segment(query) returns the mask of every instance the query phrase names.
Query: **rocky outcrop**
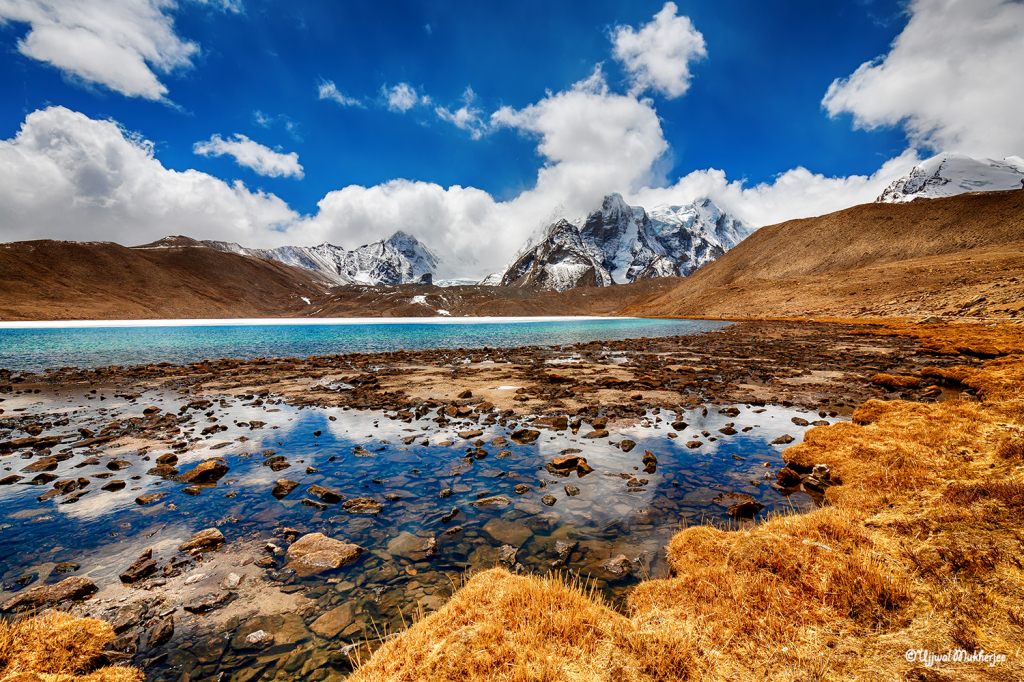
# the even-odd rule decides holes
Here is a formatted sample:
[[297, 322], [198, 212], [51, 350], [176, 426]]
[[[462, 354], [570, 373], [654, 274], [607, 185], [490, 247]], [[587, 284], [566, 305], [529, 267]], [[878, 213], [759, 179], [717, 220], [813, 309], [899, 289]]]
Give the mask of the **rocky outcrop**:
[[0, 611], [7, 612], [27, 610], [39, 610], [68, 601], [75, 601], [87, 598], [96, 592], [98, 588], [88, 577], [74, 576], [65, 579], [55, 585], [42, 585], [20, 592], [0, 606]]

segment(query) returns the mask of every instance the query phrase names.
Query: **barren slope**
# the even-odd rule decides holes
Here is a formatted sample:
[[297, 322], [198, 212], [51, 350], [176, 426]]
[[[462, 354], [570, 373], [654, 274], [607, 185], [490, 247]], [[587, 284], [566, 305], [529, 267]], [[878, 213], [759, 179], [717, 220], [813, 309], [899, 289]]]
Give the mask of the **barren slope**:
[[899, 205], [871, 203], [815, 218], [790, 221], [762, 228], [717, 261], [692, 274], [672, 290], [626, 306], [630, 314], [724, 317], [765, 317], [811, 315], [885, 315], [936, 314], [1005, 317], [1020, 317], [1024, 294], [1024, 191], [1008, 191], [971, 194]]
[[309, 308], [300, 297], [314, 298], [323, 294], [327, 289], [306, 271], [278, 263], [195, 247], [131, 249], [112, 243], [80, 243], [45, 240], [0, 245], [0, 320], [192, 318], [294, 316]]

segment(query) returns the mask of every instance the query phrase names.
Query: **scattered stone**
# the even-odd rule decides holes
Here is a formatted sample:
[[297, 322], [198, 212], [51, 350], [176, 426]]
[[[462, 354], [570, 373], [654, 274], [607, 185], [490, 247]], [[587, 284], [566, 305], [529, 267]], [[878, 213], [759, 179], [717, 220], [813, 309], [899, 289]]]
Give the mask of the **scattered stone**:
[[685, 430], [688, 426], [687, 422], [680, 421], [676, 421], [671, 424], [672, 428], [676, 431], [681, 431]]
[[634, 449], [636, 445], [635, 441], [629, 439], [625, 439], [619, 443], [619, 448], [624, 452], [629, 452]]
[[483, 527], [483, 531], [492, 538], [499, 543], [519, 547], [523, 546], [533, 535], [533, 531], [523, 523], [508, 520], [501, 518], [495, 518], [488, 521]]
[[271, 467], [272, 471], [277, 472], [290, 467], [291, 465], [283, 455], [279, 455], [270, 457], [262, 462], [262, 466], [266, 466]]
[[279, 479], [276, 483], [271, 492], [274, 497], [278, 499], [282, 499], [286, 497], [300, 485], [298, 482], [286, 479]]
[[235, 595], [228, 591], [219, 591], [205, 594], [194, 598], [190, 600], [183, 605], [184, 610], [194, 613], [205, 613], [221, 607], [227, 604], [233, 599]]
[[568, 418], [565, 416], [542, 416], [533, 420], [532, 425], [558, 431], [568, 429]]
[[608, 573], [615, 579], [620, 579], [625, 577], [631, 573], [632, 567], [632, 563], [625, 555], [621, 554], [601, 563], [599, 567]]
[[202, 493], [202, 488], [198, 486], [187, 486], [181, 489], [183, 493], [192, 496], [198, 496]]
[[763, 505], [755, 501], [744, 501], [728, 508], [727, 513], [731, 516], [738, 519], [750, 519], [764, 508]]
[[307, 489], [308, 493], [319, 499], [323, 502], [329, 504], [335, 504], [340, 502], [344, 499], [341, 495], [319, 485], [312, 485]]
[[510, 545], [506, 544], [500, 547], [498, 561], [507, 568], [512, 568], [517, 562], [517, 549]]
[[458, 525], [445, 530], [445, 535], [451, 536], [456, 535], [464, 530], [463, 525]]
[[170, 494], [165, 492], [161, 492], [159, 493], [155, 493], [143, 495], [136, 498], [136, 503], [141, 506], [147, 506], [158, 502], [168, 496]]
[[555, 551], [560, 560], [567, 562], [572, 552], [577, 548], [579, 543], [576, 541], [556, 541], [555, 547]]
[[27, 610], [39, 611], [46, 607], [53, 606], [69, 600], [79, 600], [87, 598], [96, 592], [98, 588], [92, 580], [81, 576], [72, 576], [52, 585], [40, 585], [19, 593], [1, 605], [0, 610], [4, 612]]
[[527, 444], [535, 442], [540, 437], [540, 431], [529, 429], [519, 429], [511, 434], [511, 440], [520, 444]]
[[414, 561], [422, 561], [437, 554], [437, 540], [432, 536], [425, 538], [417, 536], [407, 531], [403, 531], [387, 543], [387, 550], [389, 554]]
[[169, 616], [159, 621], [150, 631], [148, 636], [147, 645], [150, 648], [158, 647], [166, 643], [172, 638], [174, 631], [173, 616]]
[[236, 573], [230, 573], [222, 582], [222, 588], [229, 590], [237, 589], [241, 584], [243, 580], [243, 576]]
[[126, 584], [132, 584], [153, 575], [157, 570], [157, 563], [152, 557], [153, 553], [151, 548], [145, 551], [140, 557], [119, 576], [121, 581]]
[[0, 480], [0, 485], [12, 485], [23, 479], [25, 477], [18, 475], [10, 475]]
[[274, 641], [274, 636], [263, 630], [257, 630], [245, 636], [244, 641], [245, 644], [253, 648], [262, 648], [271, 645]]
[[286, 568], [294, 569], [300, 577], [304, 577], [336, 569], [355, 561], [362, 555], [364, 549], [356, 545], [342, 542], [319, 533], [311, 533], [300, 538], [288, 548], [287, 555], [289, 562]]
[[449, 523], [452, 520], [458, 515], [459, 511], [458, 507], [453, 507], [450, 512], [442, 516], [442, 522], [445, 524]]
[[784, 435], [777, 438], [770, 442], [773, 445], [783, 445], [791, 443], [795, 440], [794, 437], [788, 434], [784, 434]]
[[557, 502], [556, 498], [552, 495], [548, 494], [543, 496], [541, 500], [544, 505], [549, 506], [553, 506]]
[[312, 623], [309, 627], [311, 631], [322, 637], [333, 639], [355, 622], [355, 610], [352, 602], [348, 602], [323, 614]]
[[779, 485], [784, 488], [794, 488], [800, 485], [802, 478], [799, 474], [787, 466], [777, 472], [776, 479]]
[[448, 488], [444, 489], [439, 492], [439, 497], [442, 499], [449, 497], [453, 494], [453, 493], [452, 489]]
[[609, 432], [604, 429], [596, 429], [591, 432], [582, 436], [582, 438], [591, 439], [607, 438], [609, 436]]
[[351, 514], [370, 514], [375, 515], [380, 513], [383, 508], [381, 504], [374, 499], [362, 497], [349, 500], [342, 503], [342, 508], [347, 512]]
[[80, 569], [80, 564], [73, 562], [63, 562], [56, 565], [53, 571], [61, 574], [66, 573], [74, 572]]
[[217, 457], [205, 460], [192, 469], [181, 474], [180, 478], [182, 482], [199, 485], [208, 484], [213, 484], [229, 472], [229, 468], [223, 458]]
[[514, 492], [519, 495], [523, 495], [531, 491], [528, 485], [522, 484], [517, 484], [514, 489]]
[[144, 603], [137, 603], [124, 606], [117, 610], [110, 622], [113, 629], [116, 634], [120, 634], [129, 629], [139, 624], [148, 609]]
[[593, 472], [594, 470], [585, 460], [581, 459], [576, 468], [578, 478], [581, 478], [588, 474]]
[[485, 508], [502, 509], [510, 505], [512, 502], [508, 497], [499, 495], [482, 498], [471, 503], [474, 506], [481, 508]]
[[208, 551], [213, 550], [221, 546], [225, 543], [225, 537], [217, 528], [208, 528], [196, 533], [186, 542], [178, 547], [179, 552], [186, 553], [191, 553], [199, 551]]
[[321, 502], [317, 500], [308, 499], [304, 499], [301, 501], [301, 505], [313, 508], [319, 511], [326, 511], [329, 506], [325, 503]]
[[699, 448], [704, 444], [698, 440], [694, 440], [686, 443], [686, 446], [691, 449]]
[[466, 439], [471, 439], [476, 438], [482, 435], [484, 431], [478, 430], [472, 430], [468, 431], [463, 431], [458, 434], [461, 438]]
[[801, 427], [805, 427], [810, 425], [809, 421], [800, 417], [791, 417], [791, 422], [796, 425]]
[[122, 480], [116, 479], [110, 481], [101, 487], [101, 490], [111, 492], [119, 491], [125, 488], [127, 484]]

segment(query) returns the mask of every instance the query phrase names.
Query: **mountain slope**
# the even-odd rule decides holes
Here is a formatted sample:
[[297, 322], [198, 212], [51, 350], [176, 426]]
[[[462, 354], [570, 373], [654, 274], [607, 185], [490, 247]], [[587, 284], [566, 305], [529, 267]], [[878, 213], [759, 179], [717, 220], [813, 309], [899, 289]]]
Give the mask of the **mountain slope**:
[[315, 311], [303, 298], [312, 300], [325, 294], [327, 287], [308, 271], [275, 262], [214, 250], [185, 237], [162, 241], [162, 247], [134, 249], [107, 242], [77, 243], [46, 240], [0, 244], [0, 319], [125, 319], [298, 316]]
[[351, 251], [328, 243], [312, 247], [285, 246], [274, 249], [251, 249], [230, 242], [205, 241], [201, 244], [217, 250], [276, 261], [315, 272], [328, 281], [338, 285], [351, 284], [365, 284], [369, 285], [414, 283], [423, 281], [429, 283], [442, 260], [414, 237], [398, 230], [388, 239], [361, 246]]
[[697, 271], [671, 290], [625, 308], [626, 314], [728, 317], [770, 317], [804, 315], [962, 314], [983, 312], [1014, 317], [1024, 302], [1024, 190], [966, 194], [923, 202], [866, 204], [830, 214], [763, 227], [715, 262]]
[[1000, 161], [989, 159], [976, 160], [970, 157], [949, 153], [942, 153], [918, 164], [905, 176], [893, 182], [875, 201], [882, 203], [902, 203], [921, 198], [930, 199], [955, 195], [968, 192], [1019, 189], [1024, 178], [1024, 159], [1012, 156]]
[[736, 218], [722, 211], [708, 198], [683, 206], [659, 206], [647, 211], [642, 207], [629, 206], [618, 193], [604, 198], [602, 206], [575, 224], [563, 220], [549, 227], [534, 244], [528, 244], [500, 278], [492, 276], [483, 281], [488, 284], [499, 282], [504, 286], [532, 287], [562, 291], [578, 286], [606, 286], [656, 277], [685, 276], [719, 257], [752, 232]]

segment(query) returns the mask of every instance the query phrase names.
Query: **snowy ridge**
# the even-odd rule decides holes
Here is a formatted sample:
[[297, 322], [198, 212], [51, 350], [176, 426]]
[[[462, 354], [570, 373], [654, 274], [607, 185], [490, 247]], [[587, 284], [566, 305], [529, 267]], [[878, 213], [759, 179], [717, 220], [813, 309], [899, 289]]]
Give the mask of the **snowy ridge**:
[[618, 193], [605, 197], [600, 208], [573, 223], [563, 220], [548, 227], [545, 232], [530, 239], [503, 274], [494, 274], [482, 281], [484, 285], [528, 286], [561, 291], [579, 286], [605, 286], [657, 277], [688, 275], [698, 268], [718, 258], [753, 231], [735, 217], [723, 211], [708, 198], [683, 206], [662, 205], [648, 210], [628, 205]]
[[212, 241], [203, 241], [203, 245], [222, 251], [277, 261], [316, 272], [332, 283], [337, 285], [354, 284], [372, 285], [385, 284], [430, 283], [434, 272], [442, 261], [431, 250], [410, 235], [398, 230], [388, 239], [361, 246], [351, 251], [328, 243], [312, 247], [285, 246], [274, 249], [249, 249], [235, 243]]
[[1007, 157], [1003, 160], [981, 159], [977, 160], [967, 156], [950, 153], [942, 153], [920, 163], [905, 176], [895, 181], [875, 200], [879, 203], [904, 203], [920, 198], [928, 199], [951, 196], [968, 192], [1019, 189], [1024, 178], [1024, 159], [1016, 156]]

